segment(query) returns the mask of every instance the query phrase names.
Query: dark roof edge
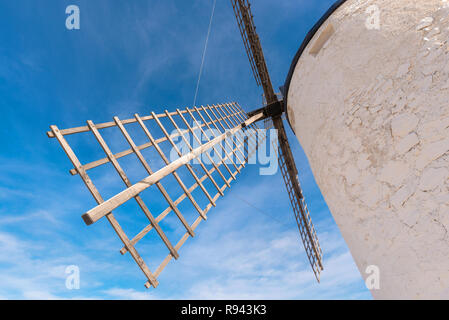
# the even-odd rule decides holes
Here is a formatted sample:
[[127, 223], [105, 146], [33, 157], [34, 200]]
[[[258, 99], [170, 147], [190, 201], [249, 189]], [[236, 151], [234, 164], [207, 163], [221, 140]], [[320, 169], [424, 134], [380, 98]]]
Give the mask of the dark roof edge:
[[[302, 43], [300, 47], [292, 61], [286, 80], [283, 87], [284, 92], [282, 92], [284, 97], [284, 101], [285, 111], [287, 111], [287, 101], [289, 88], [292, 77], [296, 66], [302, 54], [314, 36], [320, 28], [327, 20], [341, 5], [348, 0], [337, 0], [328, 10], [313, 27], [308, 33]], [[291, 128], [291, 125], [288, 116], [288, 111], [287, 114], [287, 119]], [[292, 130], [294, 132], [293, 127]]]

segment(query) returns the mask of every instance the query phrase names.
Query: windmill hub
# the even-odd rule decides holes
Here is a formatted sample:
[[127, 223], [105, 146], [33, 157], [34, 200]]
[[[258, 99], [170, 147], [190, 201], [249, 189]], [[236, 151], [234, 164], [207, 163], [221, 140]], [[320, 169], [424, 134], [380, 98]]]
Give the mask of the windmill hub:
[[271, 118], [281, 116], [284, 112], [284, 104], [282, 100], [281, 101], [277, 101], [273, 102], [262, 108], [253, 111], [248, 113], [248, 117], [258, 113], [263, 112], [264, 116], [264, 118]]

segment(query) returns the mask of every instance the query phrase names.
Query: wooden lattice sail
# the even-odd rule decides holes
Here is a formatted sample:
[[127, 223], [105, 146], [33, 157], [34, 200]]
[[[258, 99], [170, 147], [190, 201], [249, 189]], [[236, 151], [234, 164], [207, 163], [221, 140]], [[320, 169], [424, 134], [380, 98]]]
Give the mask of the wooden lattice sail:
[[267, 67], [259, 37], [256, 31], [250, 4], [248, 0], [231, 0], [232, 5], [236, 19], [253, 74], [257, 84], [263, 87], [264, 95], [264, 107], [250, 113], [250, 115], [264, 114], [266, 119], [265, 128], [274, 126], [278, 133], [278, 160], [296, 220], [303, 245], [317, 281], [320, 282], [320, 274], [323, 269], [322, 258], [322, 251], [318, 241], [317, 235], [308, 210], [298, 178], [298, 172], [283, 123], [282, 117], [285, 113], [285, 108], [284, 101], [279, 97], [275, 93]]
[[[51, 138], [56, 138], [74, 166], [69, 172], [73, 175], [79, 175], [98, 204], [82, 216], [87, 225], [91, 225], [103, 217], [107, 219], [123, 243], [122, 254], [129, 253], [149, 280], [145, 283], [146, 288], [158, 286], [158, 277], [170, 261], [179, 257], [178, 252], [187, 239], [195, 235], [195, 230], [202, 221], [207, 219], [207, 215], [218, 199], [236, 178], [258, 146], [257, 132], [255, 122], [263, 118], [262, 114], [248, 117], [237, 103], [228, 103], [213, 106], [189, 108], [161, 114], [152, 113], [147, 116], [136, 115], [131, 119], [124, 120], [114, 117], [114, 121], [98, 124], [88, 121], [86, 126], [61, 130], [53, 124], [47, 135]], [[130, 239], [115, 217], [113, 210], [134, 199], [148, 220], [147, 226]], [[104, 199], [87, 172], [110, 163], [127, 188], [108, 199]], [[168, 254], [155, 271], [151, 271], [134, 246], [153, 230], [155, 231], [168, 250]], [[97, 160], [82, 164], [68, 142], [65, 136], [90, 132], [103, 150], [105, 156]], [[173, 211], [185, 229], [185, 233], [176, 244], [171, 243], [159, 223]], [[148, 174], [142, 181], [131, 182], [118, 160], [134, 154]], [[150, 212], [151, 203], [145, 203], [140, 194], [154, 184], [169, 206], [156, 217]], [[115, 128], [126, 141], [130, 148], [114, 154], [100, 131], [107, 128]], [[164, 178], [172, 176], [184, 192], [174, 201], [163, 186]], [[165, 166], [155, 172], [151, 167], [151, 162], [144, 156], [142, 151], [149, 148], [154, 148]], [[193, 223], [189, 224], [178, 206], [187, 199], [193, 206], [199, 215]], [[132, 124], [138, 125], [148, 139], [146, 143], [137, 146], [126, 127]], [[187, 187], [178, 171], [182, 168], [186, 168], [195, 183]], [[192, 194], [198, 187], [202, 192], [202, 197], [208, 199], [208, 204], [202, 208], [197, 200]], [[167, 145], [178, 154], [177, 160], [171, 161], [163, 150]], [[183, 153], [173, 140], [180, 136], [188, 148], [188, 152]], [[193, 159], [197, 160], [204, 174], [201, 176], [191, 163]], [[198, 136], [207, 137], [205, 129], [214, 134], [203, 143]], [[209, 153], [213, 149], [219, 156], [219, 161], [213, 160]], [[161, 137], [154, 137], [150, 131], [162, 132]], [[197, 145], [193, 145], [186, 135], [192, 135]], [[208, 189], [204, 186], [208, 180], [213, 187]], [[209, 159], [208, 163], [200, 159], [202, 155]], [[169, 130], [175, 131], [169, 135]], [[210, 193], [215, 189], [216, 194]]]

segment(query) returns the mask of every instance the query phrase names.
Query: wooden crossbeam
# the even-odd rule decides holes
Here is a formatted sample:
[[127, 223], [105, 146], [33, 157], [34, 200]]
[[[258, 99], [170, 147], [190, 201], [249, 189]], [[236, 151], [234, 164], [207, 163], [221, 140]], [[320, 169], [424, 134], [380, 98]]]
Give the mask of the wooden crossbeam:
[[[260, 141], [265, 141], [267, 132], [262, 132], [256, 127], [255, 123], [254, 123], [244, 129], [246, 130], [253, 133], [254, 134], [249, 135], [248, 143], [251, 143], [253, 148], [257, 149], [259, 146], [259, 142], [257, 137], [261, 134], [264, 134], [264, 138]], [[241, 107], [236, 103], [232, 103], [234, 104], [227, 104], [230, 110], [234, 111], [237, 110], [243, 111]], [[233, 117], [235, 117], [236, 122], [241, 121], [243, 120], [242, 116], [238, 113], [237, 112], [233, 114]]]
[[[231, 117], [223, 119], [223, 122], [226, 127], [225, 126], [225, 131], [226, 129], [228, 130], [233, 127], [231, 124]], [[210, 107], [211, 112], [215, 114], [214, 110], [217, 112], [218, 116], [222, 116], [221, 112], [223, 112], [218, 108], [220, 107], [213, 105], [215, 106]], [[243, 135], [240, 131], [239, 134], [236, 134], [235, 137], [238, 142], [242, 145], [244, 146], [244, 141], [240, 140], [243, 136]], [[241, 152], [244, 158], [246, 158], [243, 152]], [[235, 141], [232, 142], [235, 144]]]
[[[221, 109], [223, 113], [228, 113], [231, 115], [229, 118], [230, 125], [232, 126], [243, 121], [243, 118], [239, 117], [238, 113], [243, 110], [238, 110], [235, 104], [230, 104], [226, 103], [226, 104], [219, 105], [216, 107]], [[257, 138], [256, 130], [254, 129], [255, 124], [254, 123], [249, 126], [243, 129], [241, 133], [244, 139], [246, 136], [242, 133], [245, 131], [254, 131], [254, 134], [249, 135], [249, 140], [255, 147], [257, 144]], [[231, 107], [235, 108], [233, 111]]]
[[[59, 131], [62, 136], [71, 135], [84, 132], [89, 132], [90, 130], [88, 126], [86, 125], [87, 126], [82, 126], [73, 128], [65, 129], [60, 129]], [[116, 126], [116, 124], [113, 120], [112, 122], [107, 122], [96, 124], [97, 129], [103, 129], [112, 127]], [[130, 118], [132, 119], [121, 120], [124, 125], [134, 123], [138, 121], [134, 118]], [[144, 121], [150, 120], [154, 120], [153, 116], [151, 115], [147, 115], [149, 116], [145, 116], [141, 117], [141, 120]], [[49, 130], [51, 131], [47, 131], [47, 136], [50, 138], [54, 138], [56, 137], [53, 131]], [[157, 118], [162, 118], [167, 117], [165, 113], [161, 114], [157, 114]], [[172, 116], [178, 114], [175, 112], [169, 112]], [[183, 114], [187, 113], [187, 109], [182, 111]]]
[[[289, 149], [283, 148], [275, 142], [273, 142], [273, 147], [277, 152], [279, 165], [287, 190], [290, 199], [300, 235], [310, 264], [313, 271], [318, 282], [320, 281], [320, 274], [323, 269], [322, 260], [322, 251], [317, 238], [316, 232], [311, 220], [298, 179], [296, 167], [293, 167], [284, 153], [284, 150], [290, 151]], [[279, 139], [286, 139], [284, 130], [278, 133], [284, 135]], [[279, 119], [274, 119], [274, 122], [283, 121]], [[295, 173], [290, 175], [289, 170]]]
[[[242, 118], [238, 119], [238, 117], [237, 113], [233, 113], [233, 117], [232, 115], [229, 119], [231, 123], [232, 126], [242, 121], [243, 120]], [[222, 104], [224, 105], [219, 105], [218, 108], [222, 108], [224, 113], [226, 112], [230, 112], [231, 115], [232, 113], [232, 112], [229, 104]], [[251, 143], [253, 143], [253, 146], [257, 145], [257, 142], [256, 135], [251, 135]], [[251, 130], [254, 128], [250, 126], [247, 128], [245, 129], [249, 130]], [[252, 140], [254, 137], [254, 141]], [[252, 125], [254, 125], [253, 123]]]

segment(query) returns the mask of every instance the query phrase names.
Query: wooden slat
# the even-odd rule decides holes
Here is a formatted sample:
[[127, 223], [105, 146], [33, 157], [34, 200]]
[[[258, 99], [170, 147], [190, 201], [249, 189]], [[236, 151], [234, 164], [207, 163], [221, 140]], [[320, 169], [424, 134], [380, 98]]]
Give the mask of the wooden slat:
[[[81, 165], [81, 164], [73, 151], [59, 130], [56, 126], [50, 126], [51, 130], [65, 152], [76, 169], [77, 169], [80, 176], [97, 203], [99, 204], [103, 203], [103, 199], [95, 186]], [[148, 280], [146, 286], [151, 285], [154, 287], [158, 287], [158, 282], [141, 257], [133, 245], [131, 245], [128, 238], [111, 211], [106, 214], [107, 219], [131, 255], [147, 278]]]
[[[60, 129], [59, 131], [63, 136], [68, 135], [85, 132], [89, 132], [89, 130], [88, 126], [79, 126], [81, 127], [77, 127], [65, 129]], [[108, 128], [116, 126], [115, 122], [106, 122], [104, 123], [100, 123], [96, 125], [97, 129], [101, 129]], [[125, 124], [135, 123], [137, 119], [134, 118], [130, 119], [122, 120], [122, 123]], [[148, 116], [143, 116], [140, 118], [144, 121], [151, 120], [154, 118], [150, 115]], [[54, 134], [51, 130], [46, 133], [49, 138], [55, 138]], [[160, 118], [163, 118], [167, 115], [163, 114], [156, 115]], [[183, 113], [187, 113], [187, 109], [182, 111]], [[175, 112], [172, 112], [171, 115], [175, 115]]]
[[[234, 118], [234, 114], [230, 113], [230, 117], [224, 120], [225, 123], [228, 128], [238, 124], [245, 121], [246, 120], [241, 114], [240, 116], [240, 120]], [[220, 105], [215, 105], [213, 106], [214, 110], [216, 110], [219, 115], [220, 117], [222, 113], [227, 115], [228, 111], [224, 109], [224, 105], [222, 104]], [[239, 136], [236, 135], [236, 139], [240, 138], [244, 139], [245, 134], [244, 132], [248, 130], [248, 127], [245, 127]]]
[[[178, 257], [178, 251], [190, 236], [194, 236], [194, 231], [202, 221], [206, 219], [208, 213], [218, 199], [230, 185], [247, 161], [245, 153], [249, 154], [253, 152], [245, 149], [248, 145], [245, 141], [241, 142], [240, 137], [253, 140], [256, 132], [249, 129], [263, 116], [260, 115], [247, 119], [243, 110], [231, 105], [220, 105], [213, 110], [207, 106], [214, 118], [211, 117], [205, 107], [179, 110], [158, 115], [154, 113], [146, 117], [135, 115], [135, 119], [121, 120], [114, 116], [114, 122], [95, 124], [91, 121], [87, 121], [87, 126], [63, 130], [62, 134], [56, 126], [52, 126], [48, 136], [57, 138], [73, 165], [72, 174], [79, 174], [99, 205], [82, 215], [86, 224], [90, 224], [105, 216], [123, 243], [122, 254], [129, 252], [147, 278], [146, 287], [156, 287], [158, 283], [157, 278], [171, 259]], [[120, 193], [105, 201], [101, 197], [98, 191], [87, 174], [87, 170], [97, 167], [106, 163], [111, 163], [125, 184], [127, 188]], [[135, 199], [148, 219], [150, 223], [130, 241], [111, 211], [132, 198]], [[83, 165], [79, 161], [64, 138], [65, 135], [88, 131], [92, 132], [105, 153], [105, 158]], [[156, 231], [170, 252], [153, 274], [140, 256], [134, 246], [141, 239], [153, 229]], [[176, 172], [177, 169], [193, 160], [212, 148], [220, 155], [219, 161], [214, 161], [210, 155], [205, 153], [213, 166], [209, 171], [200, 160], [204, 173], [200, 178], [192, 172], [195, 182], [188, 190]], [[158, 224], [173, 210], [185, 225], [186, 232], [174, 247], [170, 242]], [[119, 164], [118, 159], [131, 154], [135, 154], [150, 176], [133, 185]], [[168, 203], [168, 207], [155, 218], [140, 196], [141, 192], [155, 183]], [[131, 148], [114, 155], [99, 132], [101, 128], [118, 127]], [[180, 158], [170, 163], [160, 147], [160, 143], [167, 141], [176, 149], [172, 138], [180, 135], [191, 151], [185, 156], [180, 154]], [[201, 209], [192, 197], [191, 192], [202, 185], [207, 179], [211, 180], [217, 191], [205, 208]], [[167, 165], [154, 173], [140, 151], [153, 146]], [[184, 192], [174, 202], [170, 197], [161, 183], [161, 179], [171, 173], [177, 180]], [[200, 215], [191, 226], [187, 223], [177, 207], [186, 198], [190, 199]], [[224, 129], [219, 135], [212, 131], [214, 138], [206, 136], [208, 141], [194, 150], [184, 135], [189, 132], [193, 134], [195, 141], [202, 143], [195, 131], [198, 130], [205, 135], [205, 128], [211, 129], [212, 125], [220, 132], [219, 125]], [[131, 123], [138, 123], [146, 134], [150, 141], [138, 146], [133, 141], [125, 126]], [[165, 136], [155, 141], [143, 122], [147, 120], [154, 120], [161, 128]], [[170, 136], [160, 122], [160, 118], [168, 118], [177, 130], [175, 134]], [[181, 131], [174, 118], [178, 114], [188, 129]], [[222, 178], [224, 185], [220, 188], [212, 176], [215, 171]], [[232, 159], [233, 155], [239, 160], [237, 152], [243, 155], [243, 160], [239, 167]], [[236, 135], [236, 140], [233, 140], [234, 148], [227, 143], [227, 139]], [[226, 178], [220, 166], [223, 166], [231, 176]], [[228, 158], [235, 169], [234, 173], [227, 164]], [[228, 152], [223, 145], [222, 140], [232, 150]], [[204, 123], [200, 123], [196, 118], [195, 111]], [[225, 154], [218, 152], [218, 143]], [[187, 113], [194, 122], [190, 125]], [[203, 112], [208, 116], [209, 122], [203, 116]], [[244, 130], [247, 134], [243, 136]]]
[[275, 128], [278, 129], [278, 140], [279, 145], [278, 149], [279, 155], [278, 157], [281, 170], [290, 198], [297, 223], [305, 250], [312, 268], [319, 283], [319, 276], [323, 266], [321, 260], [321, 252], [315, 230], [311, 224], [310, 213], [301, 204], [301, 199], [304, 199], [302, 192], [297, 176], [298, 173], [291, 150], [289, 146], [282, 120], [279, 116], [273, 119]]
[[[235, 156], [236, 160], [240, 160], [235, 152], [228, 142], [228, 141], [225, 140], [225, 143], [228, 148], [231, 149], [232, 154]], [[203, 106], [202, 110], [211, 121], [212, 123], [212, 119], [211, 117], [207, 112]], [[237, 170], [240, 174], [240, 170], [237, 169], [238, 168], [234, 161], [232, 161], [232, 157], [230, 157], [232, 163]], [[221, 132], [216, 123], [213, 123], [214, 126], [218, 132]], [[196, 109], [198, 114], [199, 114], [203, 121], [205, 121], [203, 116], [202, 116], [201, 112]], [[213, 133], [214, 137], [218, 137], [217, 136], [208, 124], [208, 127], [211, 131]], [[226, 154], [227, 154], [226, 148], [222, 146], [222, 147]]]
[[[228, 129], [232, 128], [234, 126], [239, 124], [239, 122], [234, 122], [234, 124], [231, 116], [228, 118], [223, 120]], [[222, 114], [220, 113], [227, 114], [221, 109], [221, 105], [213, 105], [211, 109], [212, 111], [212, 108], [217, 111], [218, 115], [222, 117]], [[244, 133], [240, 132], [241, 135], [235, 135], [236, 139], [239, 140], [241, 139], [243, 134]], [[242, 143], [242, 141], [238, 141], [241, 143]]]
[[[183, 115], [181, 114], [179, 109], [177, 109], [177, 111], [179, 115], [193, 136], [196, 141], [200, 144], [202, 144], [201, 140], [197, 137], [196, 133], [194, 132], [189, 124]], [[227, 180], [223, 174], [218, 167], [214, 160], [213, 160], [208, 152], [205, 152], [206, 155], [213, 167], [217, 169], [217, 172], [226, 184]], [[223, 160], [220, 156], [220, 160], [219, 164], [223, 164]], [[192, 118], [196, 124], [196, 119], [194, 119], [192, 114], [190, 113], [189, 113]], [[211, 149], [217, 150], [216, 145]], [[223, 193], [221, 193], [221, 188], [219, 188], [219, 194], [220, 192], [223, 197]], [[230, 187], [229, 183], [227, 187]], [[207, 140], [210, 141], [210, 139]]]
[[[233, 110], [238, 110], [236, 111], [237, 113], [233, 115], [235, 116], [242, 117], [242, 115], [243, 113], [246, 117], [244, 118], [247, 118], [247, 115], [246, 114], [242, 108], [237, 102], [233, 102], [231, 105]], [[249, 127], [250, 127], [257, 131], [258, 128], [256, 123], [252, 123]]]
[[[241, 116], [238, 118], [231, 116], [229, 119], [229, 121], [231, 125], [232, 126], [245, 120], [243, 116], [239, 115]], [[224, 104], [217, 106], [217, 110], [219, 107], [224, 113], [228, 113], [232, 114], [232, 110], [229, 108], [229, 104]], [[244, 132], [252, 130], [251, 129], [251, 127], [246, 127], [248, 128], [244, 128]], [[245, 134], [243, 134], [243, 138], [244, 138], [248, 136]], [[256, 136], [258, 135], [254, 136], [255, 140], [257, 140]], [[257, 143], [258, 142], [255, 142], [255, 146]], [[251, 142], [253, 143], [252, 139]], [[251, 135], [250, 135], [251, 137], [253, 136]]]
[[[223, 174], [219, 168], [222, 164], [225, 166], [227, 165], [223, 162], [223, 159], [219, 153], [217, 153], [217, 149], [218, 145], [221, 145], [221, 143], [217, 145], [214, 145], [212, 148], [216, 156], [220, 157], [219, 158], [218, 162], [213, 160], [209, 153], [211, 152], [204, 152], [207, 157], [211, 165], [215, 168], [216, 168], [216, 172], [220, 175], [221, 179], [226, 183], [227, 179]], [[203, 142], [197, 135], [194, 131], [194, 130], [190, 125], [186, 118], [180, 114], [179, 114], [184, 123], [185, 124], [195, 140], [199, 145], [203, 143]], [[191, 112], [189, 112], [192, 122], [192, 126], [194, 123], [198, 123]], [[222, 188], [219, 187], [217, 190], [220, 194]], [[200, 129], [202, 135], [205, 131], [201, 128], [200, 127]], [[209, 137], [206, 136], [208, 142], [210, 141]], [[225, 194], [221, 194], [222, 197]]]
[[[261, 132], [257, 126], [257, 124], [253, 123], [245, 129], [251, 132], [249, 141], [258, 149], [258, 137], [260, 133]], [[235, 112], [233, 115], [233, 117], [237, 118], [237, 121], [243, 121], [245, 118], [241, 115], [245, 114], [243, 110], [242, 110], [240, 106], [236, 106], [236, 102], [231, 104], [227, 104], [227, 105], [231, 110]], [[266, 138], [266, 131], [264, 132], [265, 136], [263, 139], [264, 142]]]

